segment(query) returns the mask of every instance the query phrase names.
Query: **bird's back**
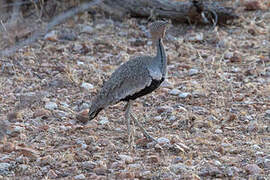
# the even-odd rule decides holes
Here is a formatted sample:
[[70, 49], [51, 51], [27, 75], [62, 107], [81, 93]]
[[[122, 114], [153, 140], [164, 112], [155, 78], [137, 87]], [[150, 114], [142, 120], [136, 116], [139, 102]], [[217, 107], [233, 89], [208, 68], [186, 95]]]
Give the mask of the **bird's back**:
[[[103, 85], [100, 91], [96, 97], [93, 101], [90, 110], [94, 110], [98, 108], [102, 109], [110, 105], [118, 103], [116, 102], [127, 100], [128, 97], [131, 97], [145, 88], [146, 87], [150, 86], [152, 82], [152, 78], [148, 68], [149, 64], [151, 64], [153, 57], [149, 56], [141, 56], [133, 59], [123, 64], [117, 69], [113, 72], [110, 78]], [[136, 96], [136, 98], [140, 96], [138, 94]]]

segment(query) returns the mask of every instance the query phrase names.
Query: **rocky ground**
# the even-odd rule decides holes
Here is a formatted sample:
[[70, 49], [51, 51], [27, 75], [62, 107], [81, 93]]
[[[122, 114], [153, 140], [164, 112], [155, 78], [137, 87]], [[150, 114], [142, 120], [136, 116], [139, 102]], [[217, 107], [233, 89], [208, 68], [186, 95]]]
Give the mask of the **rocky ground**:
[[[134, 129], [134, 148], [129, 148], [127, 140], [126, 124], [124, 120], [124, 103], [120, 103], [101, 112], [97, 118], [85, 125], [78, 124], [76, 114], [80, 112], [84, 114], [101, 85], [119, 65], [131, 58], [140, 55], [154, 55], [155, 51], [148, 37], [146, 20], [130, 19], [119, 22], [108, 19], [98, 13], [95, 20], [88, 14], [74, 17], [47, 34], [44, 38], [19, 50], [13, 56], [1, 58], [0, 64], [0, 108], [1, 132], [7, 134], [0, 144], [0, 179], [73, 179], [225, 179], [268, 179], [270, 175], [270, 28], [270, 12], [266, 10], [262, 11], [246, 11], [242, 8], [240, 20], [231, 25], [218, 27], [212, 29], [208, 26], [175, 24], [168, 30], [167, 37], [164, 41], [168, 58], [168, 78], [156, 92], [139, 99], [134, 103], [133, 110], [149, 133], [158, 139], [158, 144], [147, 141], [135, 125]], [[2, 46], [7, 40], [1, 32]]]

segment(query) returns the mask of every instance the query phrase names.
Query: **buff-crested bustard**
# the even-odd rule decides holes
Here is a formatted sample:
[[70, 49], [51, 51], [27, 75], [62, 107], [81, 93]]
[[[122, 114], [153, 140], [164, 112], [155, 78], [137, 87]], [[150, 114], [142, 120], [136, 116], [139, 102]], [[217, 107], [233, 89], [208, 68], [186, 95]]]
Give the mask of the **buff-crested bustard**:
[[139, 127], [145, 136], [149, 139], [156, 141], [152, 136], [150, 136], [137, 119], [130, 112], [132, 101], [140, 97], [150, 93], [159, 87], [166, 77], [167, 65], [166, 53], [165, 52], [162, 40], [164, 38], [166, 29], [167, 29], [169, 23], [164, 21], [157, 21], [150, 24], [149, 28], [152, 39], [156, 46], [157, 51], [155, 57], [149, 56], [142, 56], [136, 57], [126, 62], [116, 69], [112, 74], [110, 78], [104, 83], [102, 88], [92, 102], [89, 112], [89, 120], [91, 120], [97, 116], [100, 111], [110, 105], [113, 105], [121, 101], [126, 101], [127, 103], [125, 114], [125, 118], [127, 122], [128, 136], [128, 140], [130, 144], [130, 113], [132, 118]]

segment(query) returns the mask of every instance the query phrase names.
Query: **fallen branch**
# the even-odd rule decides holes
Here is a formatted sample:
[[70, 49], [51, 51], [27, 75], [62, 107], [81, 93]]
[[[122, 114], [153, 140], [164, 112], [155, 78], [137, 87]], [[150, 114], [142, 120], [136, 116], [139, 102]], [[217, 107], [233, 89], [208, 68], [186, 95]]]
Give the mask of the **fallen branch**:
[[222, 3], [218, 2], [204, 2], [196, 0], [183, 2], [174, 1], [166, 0], [113, 0], [115, 1], [108, 0], [104, 0], [104, 3], [102, 7], [104, 11], [113, 16], [122, 18], [129, 15], [132, 17], [140, 17], [147, 18], [151, 17], [164, 18], [170, 19], [179, 23], [194, 22], [209, 24], [213, 18], [215, 24], [226, 24], [227, 20], [238, 18], [236, 14], [234, 9], [230, 7], [225, 7]]

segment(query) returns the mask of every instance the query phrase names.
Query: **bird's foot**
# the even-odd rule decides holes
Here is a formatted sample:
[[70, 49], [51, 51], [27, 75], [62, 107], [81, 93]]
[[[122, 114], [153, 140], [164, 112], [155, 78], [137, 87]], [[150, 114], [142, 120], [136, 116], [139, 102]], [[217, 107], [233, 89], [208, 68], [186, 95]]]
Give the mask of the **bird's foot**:
[[149, 140], [153, 141], [157, 143], [157, 140], [153, 137], [150, 135], [149, 134], [144, 128], [134, 115], [131, 113], [130, 113], [132, 118], [133, 118], [135, 122], [140, 129], [143, 133], [145, 137]]

